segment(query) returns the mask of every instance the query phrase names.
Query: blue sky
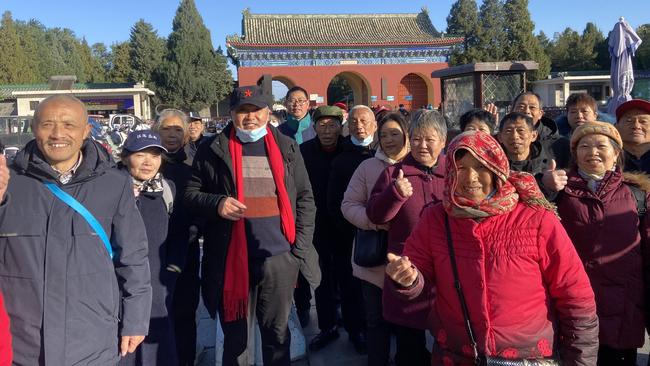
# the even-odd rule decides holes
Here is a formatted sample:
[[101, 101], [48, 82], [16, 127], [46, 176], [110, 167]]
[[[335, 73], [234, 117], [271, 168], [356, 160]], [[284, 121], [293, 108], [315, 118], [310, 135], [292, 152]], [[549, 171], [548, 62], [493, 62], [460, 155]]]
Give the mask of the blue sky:
[[[55, 0], [1, 0], [0, 11], [11, 11], [15, 20], [37, 19], [48, 27], [64, 27], [72, 29], [78, 37], [85, 37], [89, 43], [102, 42], [108, 45], [128, 39], [131, 26], [140, 18], [152, 24], [161, 36], [167, 36], [171, 31], [172, 21], [180, 0]], [[225, 50], [225, 35], [241, 32], [241, 11], [248, 7], [254, 13], [404, 13], [419, 12], [423, 5], [428, 7], [431, 21], [438, 30], [446, 30], [446, 18], [454, 0], [436, 0], [432, 1], [414, 0], [345, 0], [308, 1], [194, 0], [211, 34], [215, 48], [221, 45]], [[621, 15], [634, 27], [650, 22], [650, 1], [646, 0], [530, 0], [529, 9], [537, 31], [543, 30], [549, 37], [569, 27], [581, 32], [588, 21], [594, 22], [606, 35]]]

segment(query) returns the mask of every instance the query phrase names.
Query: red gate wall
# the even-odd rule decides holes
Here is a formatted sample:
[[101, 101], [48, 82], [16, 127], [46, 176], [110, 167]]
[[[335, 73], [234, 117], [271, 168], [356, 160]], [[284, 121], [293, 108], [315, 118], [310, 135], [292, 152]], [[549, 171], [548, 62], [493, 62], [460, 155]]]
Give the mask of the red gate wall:
[[[279, 79], [290, 86], [298, 85], [304, 88], [311, 94], [317, 94], [323, 97], [325, 103], [329, 103], [327, 99], [327, 88], [333, 77], [340, 73], [347, 72], [353, 73], [362, 78], [366, 83], [371, 96], [377, 96], [377, 100], [370, 103], [374, 105], [386, 105], [395, 106], [399, 105], [398, 96], [398, 90], [400, 82], [406, 75], [413, 73], [421, 77], [426, 82], [428, 93], [426, 104], [432, 104], [435, 108], [441, 103], [441, 96], [440, 80], [429, 77], [431, 72], [448, 67], [448, 63], [429, 63], [427, 64], [383, 65], [352, 65], [318, 66], [265, 67], [238, 67], [238, 74], [239, 85], [255, 85], [264, 74], [269, 74], [275, 79]], [[394, 100], [390, 101], [382, 98], [381, 87], [382, 77], [386, 80], [387, 92], [385, 96], [393, 96]], [[284, 96], [275, 96], [279, 99]]]

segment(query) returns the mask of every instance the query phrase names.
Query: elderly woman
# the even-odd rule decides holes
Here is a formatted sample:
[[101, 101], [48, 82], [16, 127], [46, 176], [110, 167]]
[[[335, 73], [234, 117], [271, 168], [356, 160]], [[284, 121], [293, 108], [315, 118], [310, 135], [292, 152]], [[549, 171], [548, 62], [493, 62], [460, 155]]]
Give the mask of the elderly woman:
[[643, 261], [642, 253], [647, 252], [650, 241], [649, 215], [637, 212], [645, 209], [650, 183], [650, 179], [644, 174], [623, 173], [622, 154], [622, 140], [616, 128], [611, 124], [600, 122], [586, 122], [575, 129], [571, 137], [571, 150], [575, 165], [569, 172], [567, 185], [559, 194], [556, 200], [562, 222], [584, 264], [595, 294], [600, 326], [598, 365], [636, 365], [637, 348], [644, 345], [644, 313], [647, 305], [644, 305], [644, 274], [650, 271], [647, 261]]
[[143, 219], [149, 244], [149, 262], [151, 273], [152, 303], [149, 333], [141, 347], [121, 360], [119, 365], [178, 365], [171, 312], [172, 297], [179, 266], [178, 261], [167, 239], [169, 216], [172, 208], [174, 189], [173, 183], [165, 180], [159, 172], [162, 160], [162, 153], [168, 151], [161, 145], [159, 135], [152, 131], [136, 131], [129, 134], [122, 149], [120, 167], [131, 176], [137, 205]]
[[[355, 171], [344, 195], [341, 210], [345, 218], [359, 229], [364, 230], [381, 230], [387, 227], [374, 224], [368, 219], [366, 212], [366, 204], [377, 178], [385, 168], [403, 159], [408, 153], [407, 123], [401, 113], [390, 113], [378, 122], [379, 140], [379, 147], [374, 157], [363, 161]], [[368, 366], [380, 366], [388, 364], [390, 345], [390, 330], [382, 315], [382, 292], [385, 266], [383, 264], [373, 267], [363, 267], [352, 262], [353, 275], [361, 280], [364, 303], [366, 313]]]
[[160, 134], [162, 144], [168, 151], [163, 154], [164, 164], [161, 169], [163, 175], [175, 183], [177, 192], [175, 208], [170, 221], [169, 234], [169, 240], [181, 257], [180, 268], [182, 272], [179, 276], [173, 302], [173, 308], [179, 363], [183, 365], [194, 364], [196, 349], [196, 311], [198, 307], [200, 293], [199, 276], [199, 261], [200, 251], [198, 243], [200, 223], [188, 213], [182, 201], [183, 193], [191, 174], [192, 158], [187, 143], [189, 139], [189, 118], [186, 113], [177, 109], [165, 109], [159, 115], [152, 129]]
[[[424, 206], [441, 201], [444, 188], [444, 179], [445, 157], [441, 152], [445, 144], [447, 132], [445, 120], [438, 112], [430, 110], [420, 110], [413, 114], [409, 130], [410, 154], [401, 162], [385, 169], [379, 177], [372, 191], [366, 210], [369, 220], [378, 225], [388, 225], [388, 251], [401, 255], [406, 240], [419, 220]], [[419, 298], [413, 301], [405, 302], [394, 296], [394, 292], [386, 291], [383, 295], [383, 311], [385, 319], [396, 325], [398, 352], [396, 358], [397, 365], [427, 365], [430, 361], [430, 356], [427, 350], [424, 329], [428, 328], [427, 321], [433, 295], [430, 291], [423, 292]]]
[[[596, 361], [598, 322], [593, 292], [581, 262], [568, 236], [532, 177], [526, 173], [510, 172], [506, 155], [495, 139], [481, 131], [470, 131], [459, 135], [448, 145], [443, 203], [428, 207], [406, 243], [402, 257], [389, 253], [386, 271], [393, 289], [403, 296], [412, 298], [420, 294], [426, 285], [436, 287], [436, 299], [432, 311], [433, 329], [437, 342], [432, 365], [472, 365], [477, 360], [492, 358], [529, 360], [553, 357], [561, 361], [563, 366], [594, 365]], [[555, 364], [550, 359], [532, 364]]]

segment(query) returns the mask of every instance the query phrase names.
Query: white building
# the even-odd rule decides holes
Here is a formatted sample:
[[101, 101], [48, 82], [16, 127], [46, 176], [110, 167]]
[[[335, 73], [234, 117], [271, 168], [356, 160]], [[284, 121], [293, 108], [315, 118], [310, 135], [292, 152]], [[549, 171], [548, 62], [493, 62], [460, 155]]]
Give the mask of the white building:
[[534, 92], [540, 95], [544, 101], [544, 107], [564, 107], [567, 97], [574, 93], [588, 93], [601, 103], [605, 103], [611, 95], [611, 85], [609, 73], [587, 75], [583, 72], [560, 72], [550, 75], [548, 79], [544, 79], [532, 82]]
[[114, 113], [131, 114], [142, 119], [148, 119], [152, 117], [151, 96], [156, 95], [153, 91], [145, 87], [143, 83], [75, 83], [76, 77], [61, 77], [53, 76], [48, 84], [0, 85], [0, 115], [33, 116], [34, 110], [42, 100], [52, 95], [69, 94], [79, 98], [86, 105], [89, 114], [99, 114], [107, 116]]

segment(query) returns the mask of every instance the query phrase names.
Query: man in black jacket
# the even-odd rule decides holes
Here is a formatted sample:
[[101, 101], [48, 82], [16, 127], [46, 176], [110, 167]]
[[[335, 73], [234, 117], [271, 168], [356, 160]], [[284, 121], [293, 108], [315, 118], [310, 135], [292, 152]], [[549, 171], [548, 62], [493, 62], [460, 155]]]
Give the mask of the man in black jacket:
[[263, 361], [265, 365], [290, 365], [288, 320], [295, 283], [299, 270], [314, 288], [320, 283], [318, 256], [312, 244], [315, 210], [311, 187], [298, 146], [293, 140], [268, 127], [271, 100], [258, 86], [244, 86], [233, 90], [230, 103], [233, 122], [217, 135], [200, 145], [194, 160], [193, 172], [185, 193], [186, 206], [206, 220], [202, 274], [202, 292], [206, 307], [213, 318], [218, 313], [224, 333], [223, 365], [249, 365], [247, 346], [251, 315], [256, 314], [262, 339]]
[[357, 352], [364, 353], [366, 349], [364, 312], [360, 281], [352, 275], [351, 261], [353, 240], [356, 232], [355, 227], [344, 218], [341, 209], [344, 194], [355, 170], [364, 160], [374, 156], [373, 141], [377, 126], [374, 114], [369, 107], [362, 105], [357, 105], [350, 110], [348, 120], [350, 136], [344, 140], [346, 142], [342, 152], [332, 161], [332, 169], [327, 188], [327, 209], [336, 226], [332, 229], [339, 242], [335, 247], [334, 259], [338, 281], [340, 286], [341, 306], [343, 324]]
[[314, 237], [313, 241], [319, 256], [319, 261], [322, 274], [322, 280], [320, 285], [315, 291], [316, 308], [320, 333], [310, 341], [310, 349], [315, 352], [339, 337], [337, 329], [337, 284], [334, 265], [334, 249], [338, 240], [333, 229], [335, 225], [327, 210], [327, 186], [331, 170], [332, 161], [342, 152], [345, 146], [344, 140], [341, 136], [341, 129], [343, 117], [343, 111], [335, 106], [322, 106], [317, 108], [313, 116], [315, 130], [317, 134], [317, 138], [304, 142], [300, 147], [313, 190], [316, 207], [316, 215]]

